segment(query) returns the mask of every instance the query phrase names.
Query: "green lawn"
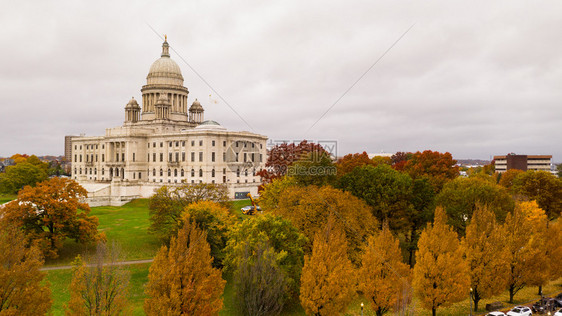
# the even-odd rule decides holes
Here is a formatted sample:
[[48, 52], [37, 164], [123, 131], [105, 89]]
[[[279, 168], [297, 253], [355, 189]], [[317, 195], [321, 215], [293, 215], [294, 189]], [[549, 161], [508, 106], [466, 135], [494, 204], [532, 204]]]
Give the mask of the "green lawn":
[[[70, 298], [69, 285], [70, 285], [72, 273], [70, 269], [63, 270], [56, 270], [48, 271], [47, 278], [51, 285], [52, 297], [53, 301], [52, 312], [53, 316], [60, 315], [64, 315], [64, 304], [66, 304]], [[143, 302], [145, 297], [144, 292], [144, 285], [148, 279], [148, 270], [151, 264], [139, 264], [128, 266], [131, 276], [130, 282], [129, 303], [134, 315], [144, 315], [143, 306]]]
[[8, 202], [17, 198], [17, 195], [15, 194], [0, 194], [0, 204], [4, 204], [4, 203]]
[[[127, 204], [121, 207], [106, 206], [102, 207], [93, 207], [90, 214], [98, 217], [99, 221], [98, 231], [105, 233], [108, 242], [117, 244], [123, 251], [125, 260], [148, 259], [153, 258], [162, 243], [154, 236], [148, 233], [149, 222], [148, 205], [148, 199], [138, 199]], [[85, 247], [71, 240], [67, 240], [57, 259], [47, 261], [45, 265], [65, 265], [70, 263], [74, 259], [76, 255], [86, 252], [92, 251], [93, 247]]]

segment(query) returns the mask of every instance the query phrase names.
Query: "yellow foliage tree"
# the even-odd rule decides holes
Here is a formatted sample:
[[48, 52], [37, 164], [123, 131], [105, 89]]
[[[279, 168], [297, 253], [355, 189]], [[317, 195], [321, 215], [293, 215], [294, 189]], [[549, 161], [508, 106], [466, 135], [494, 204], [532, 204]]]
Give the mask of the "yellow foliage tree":
[[559, 221], [549, 223], [549, 226], [547, 232], [547, 248], [550, 252], [548, 257], [550, 262], [549, 261], [550, 269], [550, 279], [554, 280], [562, 277], [562, 260], [559, 259], [562, 258], [562, 220], [557, 220]]
[[149, 271], [149, 280], [144, 293], [149, 297], [145, 300], [144, 308], [147, 315], [217, 315], [222, 307], [222, 296], [226, 282], [222, 279], [220, 270], [212, 267], [212, 258], [210, 254], [210, 247], [206, 239], [206, 233], [199, 229], [194, 222], [187, 221], [180, 230], [177, 237], [172, 238], [169, 250], [165, 245], [160, 249]]
[[114, 246], [108, 247], [105, 243], [101, 242], [97, 245], [95, 254], [84, 261], [79, 255], [74, 262], [73, 275], [70, 287], [71, 298], [66, 309], [66, 315], [103, 316], [108, 316], [129, 314], [127, 297], [130, 274], [128, 270], [125, 266], [119, 264], [120, 258], [120, 251]]
[[548, 219], [546, 213], [538, 206], [537, 201], [530, 201], [518, 202], [518, 206], [525, 215], [526, 220], [530, 223], [531, 229], [530, 233], [529, 248], [532, 253], [528, 255], [533, 256], [531, 261], [526, 263], [526, 268], [528, 273], [527, 278], [527, 284], [537, 286], [539, 287], [538, 295], [542, 295], [542, 286], [546, 285], [550, 279], [552, 267], [550, 266], [551, 260], [551, 250], [555, 250], [549, 248], [548, 237]]
[[467, 226], [466, 235], [461, 242], [470, 270], [470, 274], [472, 293], [472, 299], [474, 302], [474, 311], [477, 311], [479, 301], [483, 298], [487, 298], [501, 293], [507, 287], [508, 269], [507, 254], [503, 245], [504, 233], [501, 226], [496, 221], [496, 214], [487, 207], [477, 205], [469, 225]]
[[51, 307], [52, 301], [48, 282], [44, 282], [45, 273], [39, 270], [43, 264], [41, 252], [36, 246], [26, 247], [26, 242], [25, 238], [18, 228], [11, 225], [0, 225], [0, 315], [43, 315], [47, 314]]
[[[344, 230], [349, 246], [348, 250], [349, 258], [355, 263], [359, 262], [361, 249], [366, 238], [377, 230], [379, 223], [372, 214], [369, 206], [362, 200], [349, 193], [328, 186], [320, 187], [315, 186], [301, 187], [292, 186], [287, 188], [281, 195], [278, 202], [278, 207], [268, 211], [287, 219], [307, 237], [309, 241], [313, 241], [315, 234], [325, 226], [330, 215], [336, 215], [339, 223], [345, 223]], [[310, 252], [310, 243], [304, 248]]]
[[410, 288], [410, 267], [402, 262], [402, 256], [399, 244], [399, 240], [394, 237], [386, 224], [383, 229], [374, 236], [368, 238], [366, 250], [362, 256], [362, 265], [359, 271], [358, 287], [365, 297], [369, 299], [372, 309], [376, 312], [377, 316], [381, 316], [386, 312], [393, 309], [403, 297], [405, 287]]
[[305, 261], [302, 272], [301, 279], [301, 289], [300, 298], [301, 304], [305, 311], [309, 315], [336, 315], [344, 311], [349, 303], [352, 299], [355, 291], [354, 269], [347, 255], [347, 244], [345, 235], [341, 229], [335, 225], [334, 217], [330, 217], [324, 229], [316, 233], [313, 244], [312, 254], [309, 256], [305, 256]]
[[536, 278], [542, 278], [542, 274], [540, 266], [543, 262], [544, 258], [540, 258], [542, 250], [542, 245], [538, 248], [532, 248], [540, 238], [537, 234], [537, 226], [541, 221], [540, 211], [535, 208], [531, 202], [521, 202], [516, 204], [515, 210], [507, 215], [503, 228], [505, 234], [504, 247], [507, 251], [508, 267], [509, 267], [508, 288], [510, 297], [509, 302], [513, 304], [513, 298], [516, 293], [527, 285], [531, 281]]
[[461, 247], [456, 233], [451, 227], [447, 225], [447, 217], [444, 210], [439, 207], [435, 210], [435, 217], [433, 225], [429, 224], [422, 233], [418, 243], [418, 250], [416, 254], [416, 262], [413, 273], [413, 283], [414, 289], [424, 307], [432, 310], [432, 314], [435, 316], [438, 308], [447, 306], [466, 298], [469, 289], [470, 283], [468, 264], [463, 257], [463, 251]]

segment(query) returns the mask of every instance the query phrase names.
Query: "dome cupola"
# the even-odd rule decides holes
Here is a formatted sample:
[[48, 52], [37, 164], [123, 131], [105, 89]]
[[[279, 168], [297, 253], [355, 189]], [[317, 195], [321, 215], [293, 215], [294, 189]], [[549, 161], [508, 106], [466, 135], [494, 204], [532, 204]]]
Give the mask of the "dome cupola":
[[152, 64], [149, 70], [147, 77], [147, 85], [156, 84], [163, 84], [168, 85], [183, 86], [183, 77], [180, 68], [176, 62], [170, 58], [169, 49], [169, 45], [166, 38], [162, 45], [162, 50], [161, 57]]

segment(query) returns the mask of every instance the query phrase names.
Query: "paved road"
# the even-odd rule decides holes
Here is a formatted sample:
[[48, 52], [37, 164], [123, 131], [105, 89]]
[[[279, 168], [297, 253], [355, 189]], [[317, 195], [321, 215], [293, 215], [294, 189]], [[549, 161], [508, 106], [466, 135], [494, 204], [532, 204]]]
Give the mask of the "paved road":
[[[144, 260], [137, 260], [127, 261], [117, 262], [112, 265], [131, 265], [138, 264], [149, 263], [153, 262], [154, 259], [146, 259]], [[60, 270], [68, 269], [72, 269], [73, 265], [66, 265], [64, 266], [60, 266], [44, 267], [40, 269], [41, 271]], [[87, 265], [90, 266], [94, 266], [92, 265]]]

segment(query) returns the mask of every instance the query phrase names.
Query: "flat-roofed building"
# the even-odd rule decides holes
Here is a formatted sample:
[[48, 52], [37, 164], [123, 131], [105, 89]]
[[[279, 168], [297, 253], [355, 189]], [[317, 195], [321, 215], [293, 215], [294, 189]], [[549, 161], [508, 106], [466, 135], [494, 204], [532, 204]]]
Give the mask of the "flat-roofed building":
[[494, 156], [495, 171], [501, 173], [508, 171], [506, 170], [515, 169], [525, 171], [529, 170], [544, 171], [550, 172], [552, 163], [552, 155], [520, 155], [512, 153], [511, 154], [499, 156]]

